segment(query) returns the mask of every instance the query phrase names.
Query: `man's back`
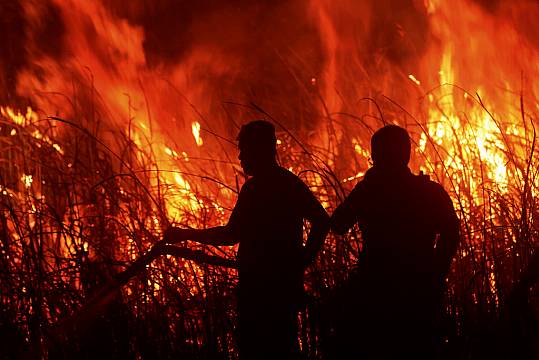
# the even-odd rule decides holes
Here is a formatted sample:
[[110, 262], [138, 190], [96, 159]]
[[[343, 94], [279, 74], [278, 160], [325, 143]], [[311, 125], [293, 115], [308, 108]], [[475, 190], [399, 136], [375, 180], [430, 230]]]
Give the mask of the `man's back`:
[[415, 176], [407, 168], [384, 170], [373, 168], [368, 171], [363, 181], [359, 183], [342, 205], [337, 209], [333, 217], [334, 227], [339, 228], [349, 227], [353, 223], [358, 222], [362, 231], [365, 242], [364, 256], [360, 265], [367, 268], [371, 276], [389, 277], [397, 282], [402, 278], [406, 278], [408, 282], [421, 279], [428, 280], [433, 276], [442, 277], [446, 275], [450, 258], [453, 254], [458, 238], [458, 222], [450, 198], [440, 185], [421, 175]]
[[256, 176], [248, 180], [242, 188], [237, 203], [230, 220], [229, 225], [240, 241], [238, 257], [240, 268], [240, 285], [245, 287], [250, 280], [271, 288], [295, 285], [302, 287], [303, 266], [302, 262], [303, 250], [303, 219], [307, 217], [312, 208], [320, 206], [314, 197], [303, 182], [293, 174], [280, 167], [275, 167], [262, 176]]
[[279, 166], [274, 166], [250, 178], [242, 188], [235, 208], [228, 224], [230, 230], [239, 241], [238, 261], [239, 265], [238, 316], [239, 321], [241, 354], [245, 358], [296, 358], [299, 353], [297, 338], [297, 314], [303, 292], [303, 274], [309, 250], [303, 246], [303, 219], [312, 221], [325, 216], [325, 212], [314, 196], [298, 177]]
[[[343, 288], [339, 297], [342, 308], [339, 321], [341, 348], [345, 355], [353, 353], [370, 358], [413, 356], [417, 358], [429, 358], [432, 353], [430, 346], [433, 328], [433, 318], [440, 307], [443, 285], [458, 239], [458, 222], [450, 198], [440, 185], [433, 182], [423, 175], [415, 176], [405, 167], [389, 169], [374, 168], [368, 171], [363, 181], [358, 184], [347, 198], [336, 210], [332, 218], [332, 227], [339, 233], [343, 233], [355, 223], [359, 224], [364, 241], [364, 246], [358, 265], [358, 270]], [[357, 339], [363, 339], [363, 343], [358, 348]]]
[[[432, 358], [433, 319], [441, 307], [442, 292], [444, 280], [448, 273], [451, 260], [455, 253], [459, 235], [459, 225], [451, 200], [443, 188], [426, 177], [413, 175], [408, 168], [411, 152], [411, 141], [406, 130], [395, 125], [387, 125], [375, 132], [371, 139], [371, 154], [373, 166], [345, 200], [335, 211], [332, 217], [332, 227], [335, 232], [343, 234], [357, 222], [360, 226], [364, 243], [357, 271], [343, 287], [337, 296], [341, 311], [336, 324], [341, 344], [338, 348], [345, 354], [362, 355], [366, 358]], [[358, 346], [358, 339], [363, 342]]]

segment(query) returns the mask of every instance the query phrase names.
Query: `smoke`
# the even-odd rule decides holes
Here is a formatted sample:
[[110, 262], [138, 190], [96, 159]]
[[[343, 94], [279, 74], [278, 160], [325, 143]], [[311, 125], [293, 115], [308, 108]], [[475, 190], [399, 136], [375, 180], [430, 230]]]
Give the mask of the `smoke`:
[[0, 99], [4, 100], [9, 100], [14, 96], [10, 89], [14, 89], [13, 85], [16, 81], [16, 73], [25, 63], [25, 50], [24, 43], [25, 37], [22, 10], [18, 2], [1, 2], [0, 5], [0, 32], [2, 36], [0, 43]]
[[166, 0], [158, 1], [138, 0], [132, 1], [117, 0], [113, 1], [103, 1], [103, 5], [112, 14], [120, 19], [127, 20], [131, 25], [143, 27], [145, 37], [143, 45], [149, 66], [153, 67], [163, 64], [179, 63], [197, 46], [215, 46], [238, 52], [245, 52], [247, 46], [256, 44], [260, 40], [257, 36], [258, 29], [265, 26], [264, 20], [260, 21], [261, 14], [268, 13], [285, 2], [281, 1], [259, 1], [255, 3], [251, 1], [182, 1]]
[[[312, 112], [315, 105], [305, 96], [312, 78], [320, 78], [327, 56], [322, 49], [320, 27], [309, 13], [312, 2], [304, 0], [282, 1], [258, 1], [238, 0], [232, 1], [116, 0], [101, 2], [110, 16], [142, 30], [144, 57], [148, 70], [163, 73], [172, 73], [201, 49], [211, 54], [215, 63], [219, 64], [219, 71], [199, 69], [204, 74], [194, 80], [206, 83], [208, 96], [220, 96], [220, 100], [257, 101], [263, 106], [272, 107], [273, 103], [291, 104], [280, 108], [276, 116], [300, 119]], [[36, 59], [50, 58], [60, 63], [74, 54], [69, 50], [76, 45], [65, 42], [82, 41], [66, 33], [64, 16], [69, 16], [69, 4], [63, 7], [63, 2], [21, 0], [16, 2], [2, 3], [2, 13], [0, 25], [5, 37], [1, 69], [3, 73], [2, 98], [8, 100], [7, 92], [12, 94], [16, 84], [17, 74], [24, 68], [30, 69], [39, 78], [43, 73]], [[340, 21], [336, 24], [338, 33], [345, 37], [350, 35], [359, 41], [366, 65], [378, 54], [397, 64], [418, 56], [423, 51], [427, 29], [425, 16], [413, 1], [393, 2], [386, 0], [362, 5], [352, 1]], [[96, 28], [103, 25], [97, 12], [94, 17], [81, 17], [80, 27], [84, 28], [85, 38], [95, 55], [112, 71], [119, 65], [111, 56], [109, 48], [97, 34]]]
[[[254, 2], [245, 0], [227, 1], [151, 1], [103, 1], [109, 12], [119, 19], [127, 20], [131, 25], [141, 27], [144, 33], [143, 48], [148, 67], [154, 71], [176, 73], [179, 68], [188, 68], [191, 82], [203, 84], [205, 88], [199, 96], [211, 99], [209, 112], [216, 111], [223, 101], [229, 100], [246, 103], [253, 101], [265, 108], [275, 108], [274, 103], [283, 104], [273, 116], [300, 119], [305, 112], [313, 111], [314, 104], [305, 101], [304, 88], [321, 69], [323, 60], [317, 28], [307, 14], [307, 2], [303, 0], [283, 1], [260, 1]], [[206, 64], [202, 58], [207, 55], [211, 56], [213, 64]]]
[[[365, 32], [360, 35], [365, 45], [364, 50], [366, 54], [373, 54], [382, 56], [395, 65], [399, 66], [419, 58], [424, 52], [428, 44], [429, 36], [429, 25], [425, 8], [422, 3], [412, 0], [390, 1], [392, 0], [384, 0], [380, 1], [370, 2], [366, 13], [358, 14], [369, 22], [369, 25]], [[365, 60], [369, 63], [369, 58], [375, 58], [372, 56], [366, 56]], [[350, 11], [353, 13], [353, 3]], [[342, 26], [347, 27], [346, 22]]]
[[65, 51], [63, 45], [65, 30], [59, 8], [49, 0], [41, 1], [30, 1], [8, 1], [0, 2], [0, 34], [2, 34], [0, 45], [0, 100], [4, 103], [11, 103], [23, 100], [16, 94], [17, 74], [24, 68], [32, 65], [32, 60], [41, 57], [52, 57], [61, 61]]
[[[417, 0], [344, 1], [308, 0], [221, 1], [133, 0], [105, 0], [91, 4], [54, 0], [19, 0], [0, 3], [0, 31], [2, 35], [0, 65], [0, 101], [11, 103], [24, 97], [33, 99], [28, 87], [17, 86], [22, 73], [39, 81], [47, 91], [63, 91], [51, 87], [69, 81], [67, 74], [78, 78], [82, 72], [73, 70], [75, 62], [92, 73], [102, 72], [101, 81], [96, 73], [96, 86], [107, 87], [105, 76], [109, 76], [110, 83], [135, 81], [130, 88], [139, 88], [138, 72], [146, 85], [153, 78], [166, 79], [207, 115], [220, 110], [224, 101], [255, 102], [279, 118], [286, 119], [290, 126], [306, 126], [313, 129], [320, 104], [313, 78], [319, 84], [348, 91], [339, 77], [327, 77], [331, 56], [338, 56], [340, 60], [333, 71], [349, 82], [351, 78], [366, 85], [380, 92], [391, 91], [399, 87], [387, 80], [396, 78], [397, 74], [407, 74], [420, 67], [422, 57], [437, 39], [433, 38], [425, 2]], [[539, 47], [539, 31], [535, 20], [539, 10], [538, 1], [472, 0], [489, 16], [512, 22], [523, 38]], [[337, 55], [328, 50], [328, 32], [334, 32]], [[326, 12], [330, 25], [323, 24], [312, 10], [316, 8]], [[155, 105], [163, 108], [173, 106], [165, 100], [157, 100]], [[359, 69], [353, 74], [347, 73], [345, 67]], [[79, 57], [90, 53], [92, 60]], [[50, 68], [53, 63], [57, 64], [55, 71]], [[153, 87], [156, 92], [164, 89]], [[136, 74], [125, 74], [127, 70]]]
[[[150, 71], [171, 72], [187, 60], [199, 49], [209, 51], [222, 69], [216, 73], [208, 72], [202, 80], [209, 85], [208, 93], [221, 95], [223, 100], [256, 100], [268, 106], [272, 103], [296, 101], [306, 108], [314, 106], [302, 95], [313, 77], [319, 78], [327, 57], [322, 48], [320, 28], [309, 14], [312, 3], [306, 0], [280, 1], [259, 1], [237, 0], [233, 1], [116, 0], [101, 2], [112, 17], [141, 29], [144, 37], [142, 45], [146, 64]], [[60, 1], [20, 0], [1, 4], [0, 28], [3, 32], [1, 69], [2, 73], [1, 96], [3, 101], [9, 101], [16, 86], [18, 73], [26, 68], [34, 72], [35, 76], [46, 75], [37, 64], [39, 59], [50, 58], [60, 63], [70, 56], [73, 43], [66, 46], [66, 42], [81, 41], [66, 34], [65, 19], [71, 9]], [[350, 33], [359, 42], [367, 65], [378, 54], [397, 64], [417, 56], [423, 51], [427, 29], [426, 19], [414, 1], [393, 2], [386, 0], [362, 5], [352, 1], [338, 24], [337, 31], [345, 37]], [[81, 18], [80, 24], [86, 34], [85, 38], [97, 57], [112, 70], [117, 65], [108, 52], [107, 46], [96, 33], [96, 27], [103, 26], [96, 13], [94, 18]], [[278, 115], [301, 117], [305, 115], [290, 105]], [[273, 98], [270, 102], [263, 100]]]
[[539, 17], [539, 1], [535, 0], [524, 0], [518, 1], [498, 0], [500, 4], [497, 9], [497, 16], [505, 18], [509, 20], [521, 36], [530, 44], [539, 49], [539, 25], [537, 21]]

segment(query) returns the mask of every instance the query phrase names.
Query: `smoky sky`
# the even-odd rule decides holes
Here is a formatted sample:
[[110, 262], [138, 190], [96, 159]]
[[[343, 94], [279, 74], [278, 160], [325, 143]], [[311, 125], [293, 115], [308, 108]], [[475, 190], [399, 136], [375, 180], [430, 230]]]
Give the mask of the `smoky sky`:
[[[300, 76], [299, 82], [308, 81], [319, 74], [325, 61], [320, 32], [309, 12], [307, 0], [230, 0], [226, 1], [212, 0], [187, 1], [183, 0], [100, 0], [104, 7], [112, 16], [141, 28], [144, 33], [143, 50], [149, 69], [171, 67], [182, 62], [196, 47], [205, 46], [234, 59], [237, 70], [231, 77], [216, 79], [221, 84], [223, 96], [234, 97], [234, 93], [256, 93], [262, 96], [282, 96], [286, 99], [301, 90], [291, 81], [276, 81]], [[336, 23], [337, 34], [349, 33], [362, 57], [366, 68], [375, 63], [377, 54], [395, 64], [409, 63], [419, 58], [428, 46], [430, 34], [427, 15], [421, 0], [379, 0], [367, 2], [348, 1], [349, 7], [343, 7], [342, 21]], [[61, 11], [52, 0], [0, 1], [0, 88], [0, 100], [13, 100], [17, 74], [21, 69], [32, 66], [31, 60], [43, 56], [51, 57], [60, 62], [69, 55], [66, 44], [70, 39], [66, 33]], [[516, 27], [533, 43], [539, 45], [537, 26], [533, 12], [526, 12], [526, 5], [531, 4], [537, 8], [538, 1], [532, 0], [518, 2], [473, 0], [488, 13], [498, 13], [515, 19]], [[29, 19], [24, 15], [23, 6], [29, 2], [37, 9], [37, 15]]]
[[[262, 46], [271, 46], [278, 48], [293, 45], [296, 38], [313, 42], [309, 46], [316, 47], [315, 39], [318, 35], [308, 15], [309, 2], [304, 0], [280, 1], [273, 0], [255, 1], [244, 0], [222, 1], [213, 0], [199, 1], [186, 1], [164, 0], [157, 1], [139, 0], [117, 0], [102, 2], [112, 14], [144, 29], [145, 36], [144, 48], [149, 66], [179, 61], [195, 46], [203, 44], [219, 45], [238, 55], [255, 55]], [[394, 1], [393, 0], [371, 1], [367, 7], [359, 7], [358, 11], [366, 10], [364, 15], [371, 18], [373, 26], [365, 37], [367, 41], [361, 45], [373, 52], [383, 48], [390, 60], [397, 61], [408, 56], [415, 55], [424, 47], [428, 30], [426, 17], [417, 5], [417, 1], [409, 0]], [[343, 27], [355, 27], [354, 23], [343, 23]], [[280, 44], [278, 38], [283, 40]]]
[[[253, 2], [248, 0], [218, 1], [214, 0], [198, 1], [187, 1], [161, 0], [157, 1], [139, 0], [116, 0], [112, 1], [103, 1], [104, 6], [114, 15], [144, 29], [145, 38], [143, 45], [149, 66], [155, 66], [161, 63], [180, 62], [196, 46], [207, 44], [219, 45], [232, 51], [245, 51], [244, 46], [253, 46], [258, 39], [256, 34], [267, 26], [267, 14], [271, 14], [274, 8], [291, 1], [280, 1], [270, 0]], [[279, 24], [282, 19], [273, 19], [276, 28]]]
[[[261, 1], [239, 0], [220, 1], [216, 0], [188, 1], [180, 0], [102, 0], [103, 5], [111, 15], [143, 29], [144, 33], [143, 47], [147, 63], [150, 68], [173, 65], [181, 62], [197, 46], [210, 46], [239, 60], [244, 72], [242, 82], [263, 85], [262, 76], [272, 79], [286, 78], [286, 72], [293, 72], [297, 67], [308, 68], [306, 72], [314, 77], [319, 71], [325, 59], [321, 47], [320, 35], [308, 12], [309, 2], [304, 0], [265, 0]], [[0, 30], [2, 34], [2, 55], [3, 91], [14, 86], [17, 72], [23, 67], [32, 65], [27, 60], [41, 56], [49, 56], [59, 60], [67, 56], [65, 42], [70, 40], [66, 36], [60, 9], [50, 0], [30, 3], [38, 9], [38, 17], [29, 20], [25, 18], [23, 8], [24, 0], [0, 3]], [[422, 52], [428, 28], [426, 20], [412, 0], [392, 1], [384, 0], [370, 3], [365, 9], [373, 24], [368, 33], [363, 35], [360, 46], [365, 53], [382, 51], [390, 61], [398, 62]], [[339, 25], [354, 28], [354, 23]], [[270, 93], [277, 89], [271, 87]]]
[[22, 2], [18, 1], [1, 1], [0, 7], [0, 99], [7, 101], [13, 101], [18, 98], [14, 92], [16, 84], [16, 78], [18, 71], [29, 65], [30, 53], [34, 56], [49, 56], [61, 59], [64, 51], [63, 43], [65, 30], [59, 9], [52, 2], [44, 1], [36, 4], [39, 10], [39, 15], [31, 27], [25, 15]]
[[1, 2], [0, 5], [0, 27], [1, 41], [0, 68], [2, 72], [0, 80], [0, 98], [5, 99], [10, 97], [10, 92], [8, 91], [9, 85], [15, 83], [15, 76], [17, 72], [24, 64], [24, 54], [25, 50], [23, 41], [24, 37], [24, 30], [22, 10], [18, 2]]

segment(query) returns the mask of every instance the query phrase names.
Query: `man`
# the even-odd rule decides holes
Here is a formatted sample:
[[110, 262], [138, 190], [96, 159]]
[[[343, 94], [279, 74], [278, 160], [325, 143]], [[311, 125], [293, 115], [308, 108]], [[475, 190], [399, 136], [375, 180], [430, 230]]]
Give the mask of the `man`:
[[[297, 313], [303, 289], [303, 275], [305, 267], [311, 263], [329, 231], [329, 216], [307, 187], [299, 178], [277, 164], [275, 128], [271, 123], [259, 120], [243, 125], [238, 137], [241, 165], [246, 174], [251, 176], [241, 189], [238, 200], [227, 225], [208, 229], [194, 230], [171, 228], [165, 233], [164, 242], [173, 243], [189, 239], [208, 245], [233, 245], [239, 242], [238, 258], [239, 266], [238, 315], [240, 358], [245, 359], [286, 359], [299, 357]], [[303, 246], [303, 219], [310, 221], [311, 227], [305, 246]]]
[[343, 288], [339, 297], [342, 312], [336, 326], [341, 345], [339, 351], [350, 354], [356, 353], [368, 358], [432, 358], [433, 317], [440, 308], [444, 283], [459, 240], [459, 222], [449, 196], [441, 186], [422, 175], [413, 175], [408, 168], [411, 146], [407, 130], [394, 125], [388, 125], [377, 131], [371, 139], [371, 152], [373, 165], [341, 205], [336, 208], [331, 220], [332, 231], [344, 235], [356, 222], [360, 226], [364, 245], [358, 266], [358, 271]]

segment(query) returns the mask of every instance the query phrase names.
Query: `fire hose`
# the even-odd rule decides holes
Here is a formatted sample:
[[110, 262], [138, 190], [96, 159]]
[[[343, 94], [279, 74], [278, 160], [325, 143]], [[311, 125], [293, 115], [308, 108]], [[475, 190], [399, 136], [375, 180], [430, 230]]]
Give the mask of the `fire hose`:
[[62, 320], [54, 326], [52, 330], [49, 334], [53, 341], [61, 341], [63, 337], [78, 326], [90, 322], [106, 309], [107, 305], [112, 301], [119, 290], [132, 278], [142, 273], [151, 262], [162, 255], [171, 255], [193, 261], [198, 264], [206, 264], [226, 267], [231, 268], [237, 268], [237, 261], [228, 259], [219, 256], [206, 254], [204, 251], [188, 249], [189, 248], [170, 245], [165, 245], [153, 248], [134, 262], [125, 270], [109, 281], [98, 291], [78, 310], [72, 315]]

